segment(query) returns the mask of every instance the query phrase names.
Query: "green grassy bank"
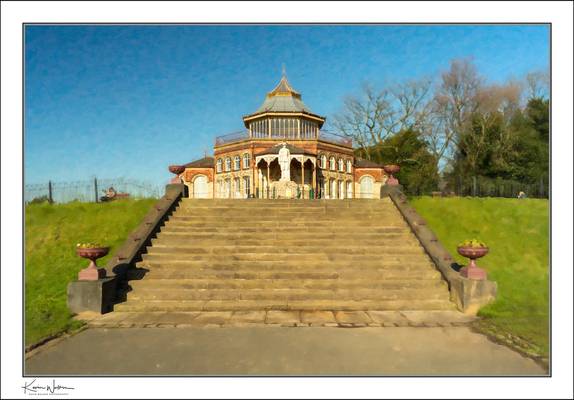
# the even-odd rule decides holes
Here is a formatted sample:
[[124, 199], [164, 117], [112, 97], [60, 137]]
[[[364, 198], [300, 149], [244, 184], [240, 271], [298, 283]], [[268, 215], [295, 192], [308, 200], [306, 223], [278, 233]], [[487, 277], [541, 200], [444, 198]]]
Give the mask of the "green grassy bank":
[[499, 336], [509, 334], [525, 341], [519, 344], [528, 351], [547, 357], [549, 341], [549, 201], [540, 199], [466, 198], [441, 198], [420, 197], [411, 199], [411, 204], [427, 221], [429, 226], [460, 264], [467, 264], [468, 260], [458, 255], [456, 251], [457, 244], [465, 239], [476, 238], [485, 242], [490, 248], [490, 254], [478, 261], [478, 265], [486, 269], [490, 278], [498, 283], [498, 295], [495, 302], [482, 308], [479, 313], [483, 318], [478, 328]]
[[75, 279], [79, 270], [87, 266], [89, 261], [79, 258], [75, 253], [75, 247], [77, 242], [98, 242], [112, 247], [109, 255], [99, 260], [98, 264], [104, 266], [110, 256], [140, 222], [149, 209], [158, 200], [152, 199], [141, 200], [120, 200], [108, 203], [82, 203], [76, 202], [58, 205], [42, 204], [27, 205], [25, 209], [25, 335], [26, 345], [33, 344], [46, 337], [79, 326], [79, 322], [73, 320], [66, 304], [66, 290], [68, 282]]

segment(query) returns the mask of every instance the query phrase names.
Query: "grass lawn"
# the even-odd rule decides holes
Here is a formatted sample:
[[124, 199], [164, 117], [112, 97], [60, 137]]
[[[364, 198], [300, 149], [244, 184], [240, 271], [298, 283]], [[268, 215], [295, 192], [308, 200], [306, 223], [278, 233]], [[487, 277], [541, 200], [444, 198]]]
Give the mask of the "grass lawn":
[[528, 342], [526, 350], [548, 357], [549, 334], [549, 200], [537, 199], [468, 198], [442, 198], [420, 197], [411, 199], [411, 204], [427, 221], [429, 226], [460, 264], [467, 264], [468, 260], [458, 255], [456, 248], [457, 244], [465, 239], [478, 239], [486, 243], [490, 248], [490, 253], [482, 259], [478, 260], [478, 265], [486, 269], [490, 278], [498, 283], [498, 294], [495, 302], [482, 308], [478, 314], [483, 318], [478, 328], [500, 336], [508, 333]]
[[77, 278], [78, 271], [88, 265], [89, 261], [79, 258], [75, 253], [75, 245], [79, 242], [97, 242], [111, 246], [110, 254], [97, 262], [104, 267], [108, 259], [129, 234], [140, 222], [149, 209], [157, 200], [153, 199], [119, 200], [108, 203], [82, 203], [76, 202], [58, 205], [42, 204], [27, 205], [25, 209], [25, 335], [26, 345], [33, 344], [48, 336], [77, 327], [82, 324], [72, 319], [66, 303], [67, 283]]

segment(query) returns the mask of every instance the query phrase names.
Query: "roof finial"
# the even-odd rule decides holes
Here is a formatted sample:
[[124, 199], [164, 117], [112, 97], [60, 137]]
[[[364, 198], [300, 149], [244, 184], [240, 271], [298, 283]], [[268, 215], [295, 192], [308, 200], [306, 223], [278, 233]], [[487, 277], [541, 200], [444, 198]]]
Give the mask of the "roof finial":
[[286, 78], [286, 72], [285, 63], [282, 63], [282, 78]]

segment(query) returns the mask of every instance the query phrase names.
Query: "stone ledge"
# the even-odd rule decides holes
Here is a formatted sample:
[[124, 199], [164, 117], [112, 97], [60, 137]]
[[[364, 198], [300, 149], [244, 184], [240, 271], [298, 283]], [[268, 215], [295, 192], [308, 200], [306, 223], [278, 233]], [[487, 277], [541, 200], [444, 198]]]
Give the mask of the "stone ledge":
[[462, 277], [458, 272], [453, 269], [454, 260], [450, 253], [442, 245], [434, 233], [428, 227], [425, 220], [419, 215], [413, 207], [409, 205], [406, 197], [398, 187], [389, 187], [385, 189], [384, 193], [389, 196], [427, 253], [433, 261], [449, 285], [450, 295], [451, 301], [455, 303], [458, 309], [466, 314], [475, 315], [481, 307], [491, 302], [495, 299], [497, 292], [497, 286], [496, 282], [487, 280], [472, 280]]
[[172, 313], [158, 312], [126, 312], [110, 313], [87, 321], [89, 327], [96, 328], [126, 328], [135, 327], [139, 328], [156, 327], [257, 327], [326, 327], [353, 328], [370, 327], [374, 328], [415, 327], [419, 328], [432, 327], [447, 327], [464, 326], [474, 321], [476, 317], [468, 316], [456, 311], [294, 311], [290, 311], [268, 310], [270, 311], [212, 312], [176, 312]]
[[145, 249], [151, 242], [151, 238], [158, 232], [161, 225], [167, 217], [176, 207], [182, 197], [186, 196], [187, 192], [187, 187], [183, 184], [168, 184], [166, 187], [165, 195], [153, 206], [143, 219], [141, 223], [132, 231], [126, 240], [114, 254], [106, 265], [106, 271], [109, 276], [117, 275], [122, 281], [128, 269], [132, 267]]

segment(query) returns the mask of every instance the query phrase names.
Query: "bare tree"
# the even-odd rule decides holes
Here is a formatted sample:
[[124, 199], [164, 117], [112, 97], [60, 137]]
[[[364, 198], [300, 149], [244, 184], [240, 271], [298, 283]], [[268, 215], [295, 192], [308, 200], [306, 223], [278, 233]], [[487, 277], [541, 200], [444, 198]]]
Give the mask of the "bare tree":
[[478, 92], [482, 84], [482, 79], [478, 74], [476, 68], [470, 59], [459, 59], [451, 61], [449, 70], [442, 73], [440, 83], [437, 88], [432, 102], [427, 104], [422, 132], [426, 138], [430, 150], [440, 163], [452, 161], [452, 155], [465, 126], [469, 121], [470, 116], [478, 109]]
[[529, 100], [535, 98], [545, 97], [548, 95], [550, 82], [549, 75], [547, 71], [534, 71], [536, 72], [531, 72], [526, 75], [525, 81]]
[[419, 125], [424, 114], [425, 104], [431, 85], [428, 79], [417, 80], [376, 91], [371, 85], [364, 85], [361, 95], [357, 97], [349, 97], [345, 99], [343, 111], [334, 117], [334, 125], [337, 130], [344, 135], [353, 138], [355, 142], [366, 154], [367, 158], [371, 158], [372, 147], [381, 144], [389, 137], [405, 129]]

